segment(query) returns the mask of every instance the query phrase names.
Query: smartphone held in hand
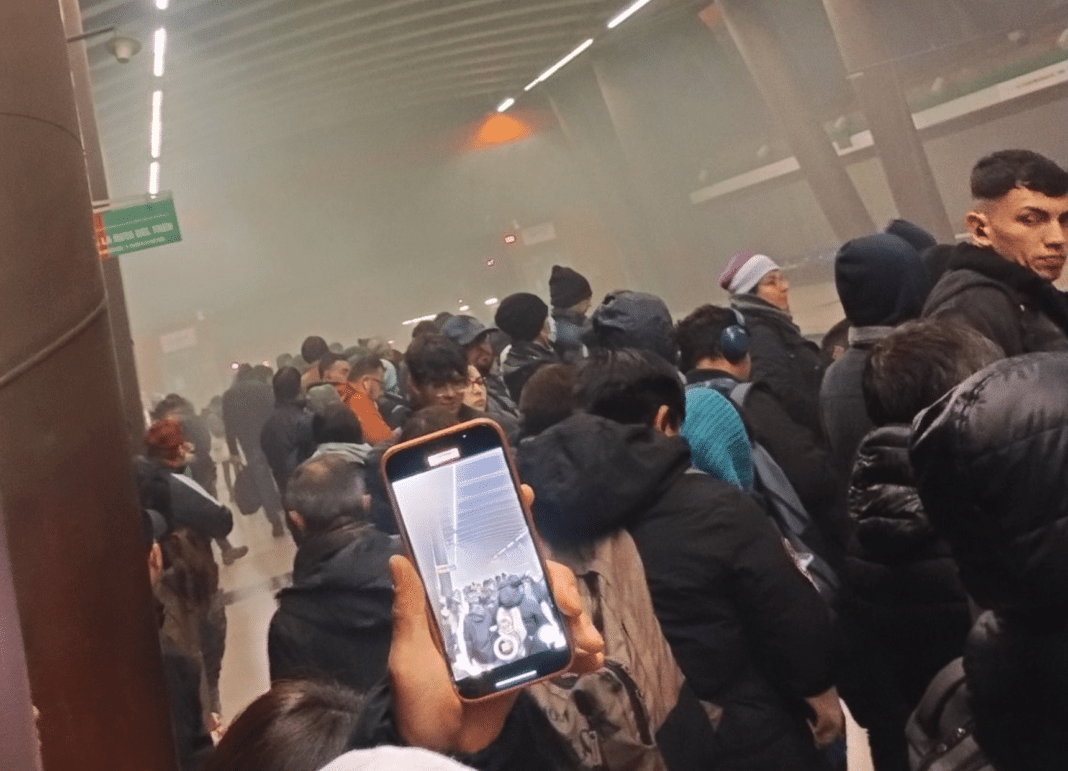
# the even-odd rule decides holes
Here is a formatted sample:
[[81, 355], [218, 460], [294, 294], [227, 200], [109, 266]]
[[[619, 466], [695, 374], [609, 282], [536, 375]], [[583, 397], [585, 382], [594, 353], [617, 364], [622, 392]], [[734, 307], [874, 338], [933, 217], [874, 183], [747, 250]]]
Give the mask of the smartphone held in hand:
[[476, 699], [524, 686], [568, 669], [573, 652], [563, 618], [548, 586], [545, 566], [536, 543], [530, 519], [521, 499], [518, 482], [503, 433], [493, 421], [483, 419], [465, 423], [391, 448], [383, 458], [383, 472], [405, 544], [421, 577], [443, 651], [460, 697]]

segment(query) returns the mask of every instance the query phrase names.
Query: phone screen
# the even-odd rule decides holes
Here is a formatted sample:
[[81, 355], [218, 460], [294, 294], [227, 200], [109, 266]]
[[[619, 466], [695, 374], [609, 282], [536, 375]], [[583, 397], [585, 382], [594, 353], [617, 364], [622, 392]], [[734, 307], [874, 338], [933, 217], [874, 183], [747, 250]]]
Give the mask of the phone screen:
[[569, 645], [526, 520], [500, 439], [491, 427], [475, 426], [465, 432], [404, 451], [387, 461], [387, 470], [402, 523], [438, 623], [444, 647], [460, 695], [475, 698], [521, 685], [565, 668], [571, 657]]

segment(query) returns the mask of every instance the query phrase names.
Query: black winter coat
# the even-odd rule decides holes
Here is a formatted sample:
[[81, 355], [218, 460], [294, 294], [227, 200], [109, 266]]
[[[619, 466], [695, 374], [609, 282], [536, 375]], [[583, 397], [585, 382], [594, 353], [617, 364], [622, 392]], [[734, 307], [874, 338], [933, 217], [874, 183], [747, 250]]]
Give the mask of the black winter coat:
[[850, 644], [852, 676], [839, 689], [857, 720], [871, 731], [893, 732], [902, 761], [905, 757], [904, 728], [908, 715], [918, 703], [931, 679], [947, 664], [961, 655], [971, 621], [966, 595], [949, 548], [930, 525], [918, 496], [908, 455], [909, 425], [892, 425], [876, 429], [861, 442], [849, 493], [849, 511], [857, 526], [841, 575], [845, 584], [838, 612]]
[[521, 475], [537, 492], [533, 511], [538, 529], [550, 544], [588, 543], [624, 527], [632, 534], [643, 562], [657, 618], [683, 672], [698, 697], [721, 706], [725, 713], [717, 731], [718, 761], [723, 769], [812, 769], [816, 763], [811, 736], [800, 711], [801, 697], [819, 694], [831, 686], [831, 628], [826, 607], [815, 590], [792, 563], [771, 523], [748, 496], [733, 486], [691, 470], [687, 445], [681, 437], [666, 437], [644, 426], [621, 424], [581, 413], [526, 441], [520, 448]]
[[501, 366], [501, 373], [513, 401], [518, 404], [523, 387], [532, 375], [543, 365], [561, 363], [555, 352], [536, 343], [523, 341], [514, 341], [511, 346]]
[[335, 680], [361, 692], [366, 691], [385, 675], [392, 630], [392, 584], [387, 561], [396, 551], [390, 538], [371, 526], [348, 522], [326, 532], [312, 535], [301, 543], [294, 562], [293, 585], [277, 593], [279, 607], [271, 621], [268, 633], [268, 656], [271, 680], [305, 677], [317, 677]]
[[749, 337], [752, 364], [751, 381], [765, 383], [782, 403], [793, 420], [806, 427], [817, 436], [822, 436], [819, 408], [819, 394], [824, 372], [829, 363], [816, 344], [804, 338], [788, 314], [753, 294], [743, 294], [730, 297], [731, 306], [743, 315]]
[[222, 414], [228, 447], [232, 455], [237, 455], [239, 441], [247, 456], [259, 447], [260, 435], [264, 425], [274, 409], [275, 400], [271, 386], [256, 380], [245, 380], [234, 384], [222, 395]]
[[189, 478], [172, 471], [168, 478], [171, 502], [172, 528], [186, 527], [204, 538], [222, 538], [229, 534], [233, 526], [233, 515], [229, 508], [212, 498]]
[[1000, 346], [1008, 357], [1032, 352], [1068, 350], [1068, 298], [1051, 284], [1023, 266], [1008, 262], [992, 250], [963, 243], [956, 246], [949, 260], [947, 271], [935, 286], [925, 305], [923, 317], [950, 318], [973, 328]]
[[312, 415], [302, 404], [296, 401], [277, 403], [274, 411], [266, 421], [260, 433], [260, 444], [280, 493], [284, 494], [288, 479], [298, 465], [311, 456], [315, 448], [311, 425]]

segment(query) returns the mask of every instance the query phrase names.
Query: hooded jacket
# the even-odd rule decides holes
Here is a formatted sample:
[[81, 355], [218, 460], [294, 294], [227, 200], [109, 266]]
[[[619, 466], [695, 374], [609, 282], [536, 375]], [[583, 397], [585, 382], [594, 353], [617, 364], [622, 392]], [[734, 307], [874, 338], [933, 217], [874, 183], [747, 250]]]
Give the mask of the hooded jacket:
[[396, 551], [390, 538], [371, 526], [350, 521], [342, 523], [327, 531], [308, 536], [300, 545], [294, 562], [293, 585], [277, 594], [279, 606], [271, 621], [268, 633], [268, 655], [271, 680], [311, 676], [336, 680], [363, 693], [384, 676], [391, 638], [392, 612], [392, 582], [388, 569], [388, 560]]
[[951, 318], [973, 328], [1000, 346], [1009, 357], [1031, 352], [1068, 350], [1068, 298], [1050, 283], [1025, 267], [1005, 260], [992, 250], [965, 243], [956, 246], [949, 259], [947, 271], [932, 291], [922, 312], [925, 317]]
[[816, 344], [804, 338], [788, 313], [751, 294], [731, 295], [730, 305], [744, 317], [749, 338], [752, 363], [751, 381], [765, 383], [782, 403], [792, 419], [822, 438], [819, 410], [819, 391], [827, 362]]
[[[824, 434], [839, 471], [846, 477], [851, 473], [855, 452], [862, 439], [873, 427], [866, 410], [861, 383], [864, 365], [870, 348], [900, 323], [919, 317], [931, 287], [927, 268], [916, 248], [905, 239], [889, 233], [881, 233], [852, 240], [842, 245], [835, 259], [836, 288], [847, 318], [852, 325], [849, 334], [849, 349], [826, 369], [820, 391], [820, 411]], [[894, 221], [900, 227], [911, 227], [909, 223]]]
[[550, 544], [560, 546], [588, 543], [623, 528], [631, 532], [643, 563], [657, 618], [682, 670], [698, 697], [719, 705], [725, 711], [717, 732], [720, 768], [810, 769], [814, 763], [811, 735], [796, 709], [802, 697], [819, 694], [831, 686], [831, 630], [826, 608], [816, 591], [791, 561], [771, 523], [748, 496], [731, 485], [690, 470], [689, 451], [682, 437], [666, 437], [645, 426], [623, 424], [579, 413], [527, 441], [519, 448], [522, 477], [538, 491], [533, 509], [537, 528]]

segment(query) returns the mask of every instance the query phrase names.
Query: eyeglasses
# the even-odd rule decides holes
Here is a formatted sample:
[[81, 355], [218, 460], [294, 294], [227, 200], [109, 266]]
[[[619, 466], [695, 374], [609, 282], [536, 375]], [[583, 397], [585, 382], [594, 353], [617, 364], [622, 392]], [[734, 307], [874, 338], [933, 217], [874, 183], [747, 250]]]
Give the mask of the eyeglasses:
[[483, 377], [479, 377], [475, 378], [470, 378], [468, 381], [468, 385], [473, 386], [485, 387], [485, 381]]

